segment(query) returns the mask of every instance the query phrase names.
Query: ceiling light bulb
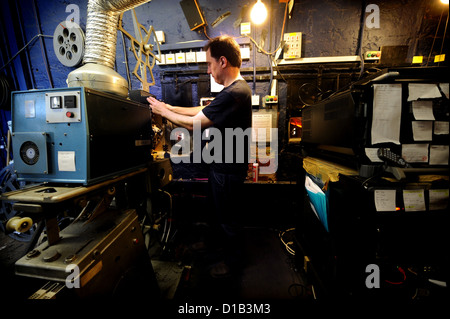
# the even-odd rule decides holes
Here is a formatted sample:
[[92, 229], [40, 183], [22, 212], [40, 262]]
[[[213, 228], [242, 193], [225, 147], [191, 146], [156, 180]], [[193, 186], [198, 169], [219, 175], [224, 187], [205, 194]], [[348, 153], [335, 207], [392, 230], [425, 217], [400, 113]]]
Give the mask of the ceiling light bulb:
[[441, 2], [441, 3], [445, 4], [449, 4], [449, 0], [440, 0]]
[[251, 11], [251, 18], [252, 22], [258, 25], [264, 22], [267, 16], [267, 10], [265, 6], [261, 1], [262, 0], [257, 0], [256, 4], [253, 7]]

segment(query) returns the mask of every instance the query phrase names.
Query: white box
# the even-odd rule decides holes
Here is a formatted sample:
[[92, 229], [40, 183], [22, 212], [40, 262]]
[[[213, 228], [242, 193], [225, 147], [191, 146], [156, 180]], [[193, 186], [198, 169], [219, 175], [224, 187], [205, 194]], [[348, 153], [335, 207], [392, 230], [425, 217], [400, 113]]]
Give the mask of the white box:
[[175, 61], [175, 54], [171, 53], [167, 53], [166, 56], [166, 64], [173, 64], [177, 63]]
[[240, 26], [240, 31], [241, 35], [246, 35], [251, 33], [251, 24], [248, 22], [244, 23], [241, 23]]
[[205, 62], [206, 62], [206, 52], [204, 51], [200, 51], [196, 52], [196, 60], [198, 63]]
[[260, 96], [258, 95], [252, 95], [252, 105], [255, 106], [259, 106], [260, 104]]
[[155, 41], [159, 41], [160, 44], [165, 43], [165, 35], [163, 31], [155, 31], [156, 38]]
[[250, 59], [250, 48], [248, 47], [241, 47], [240, 49], [241, 55], [241, 59]]
[[177, 63], [186, 63], [186, 56], [184, 52], [180, 52], [175, 54], [176, 62]]
[[196, 63], [196, 53], [194, 52], [186, 52], [186, 62], [189, 63]]
[[165, 55], [163, 54], [159, 55], [161, 56], [156, 55], [156, 57], [159, 57], [161, 61], [160, 63], [156, 58], [156, 64], [158, 65], [162, 65], [166, 64], [165, 61]]

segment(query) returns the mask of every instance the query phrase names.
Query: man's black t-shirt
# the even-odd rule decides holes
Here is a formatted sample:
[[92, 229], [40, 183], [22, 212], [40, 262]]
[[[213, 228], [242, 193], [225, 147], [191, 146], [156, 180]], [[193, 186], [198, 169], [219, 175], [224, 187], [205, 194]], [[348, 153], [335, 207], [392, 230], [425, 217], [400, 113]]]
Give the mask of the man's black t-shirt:
[[[214, 160], [210, 165], [210, 169], [220, 173], [231, 174], [240, 174], [245, 175], [248, 168], [248, 148], [250, 135], [240, 134], [240, 132], [249, 133], [252, 121], [251, 94], [251, 90], [245, 80], [239, 79], [223, 89], [208, 106], [203, 109], [204, 115], [214, 123], [210, 128], [216, 128], [220, 133], [222, 140], [222, 153], [221, 160]], [[235, 135], [232, 150], [225, 139], [230, 136], [226, 131], [234, 130]], [[211, 145], [216, 136], [211, 134]], [[241, 155], [244, 150], [244, 156], [235, 157], [238, 152]], [[232, 161], [229, 157], [231, 151], [234, 155]], [[245, 140], [237, 141], [242, 138]]]

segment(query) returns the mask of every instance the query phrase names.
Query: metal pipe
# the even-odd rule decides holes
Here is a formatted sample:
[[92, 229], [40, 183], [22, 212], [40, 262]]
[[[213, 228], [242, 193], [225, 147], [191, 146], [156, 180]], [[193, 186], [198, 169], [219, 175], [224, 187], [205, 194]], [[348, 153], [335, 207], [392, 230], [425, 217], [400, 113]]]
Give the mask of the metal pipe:
[[116, 53], [117, 27], [118, 20], [120, 13], [136, 7], [144, 3], [149, 2], [149, 0], [115, 0], [111, 1], [103, 0], [89, 0], [88, 5], [88, 14], [86, 28], [85, 51], [83, 63], [94, 63], [101, 64], [110, 68], [114, 68], [115, 57]]
[[67, 82], [69, 87], [81, 86], [99, 90], [124, 96], [128, 96], [129, 85], [127, 81], [113, 69], [115, 62], [117, 34], [117, 26], [119, 17], [122, 12], [132, 9], [151, 0], [89, 0], [88, 5], [88, 14], [86, 26], [85, 45], [85, 51], [83, 59], [83, 66], [73, 71], [68, 75]]

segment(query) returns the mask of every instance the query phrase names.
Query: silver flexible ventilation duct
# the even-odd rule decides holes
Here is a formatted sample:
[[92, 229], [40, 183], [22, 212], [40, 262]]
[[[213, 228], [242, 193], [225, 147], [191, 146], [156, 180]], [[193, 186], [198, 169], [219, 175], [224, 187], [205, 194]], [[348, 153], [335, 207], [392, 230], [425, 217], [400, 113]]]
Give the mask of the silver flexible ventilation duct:
[[85, 49], [85, 53], [83, 59], [83, 66], [73, 71], [68, 75], [67, 82], [69, 87], [81, 86], [113, 93], [124, 96], [128, 95], [128, 82], [120, 75], [113, 70], [114, 66], [116, 51], [117, 27], [119, 16], [122, 12], [129, 10], [151, 0], [88, 0], [88, 14], [86, 26]]

